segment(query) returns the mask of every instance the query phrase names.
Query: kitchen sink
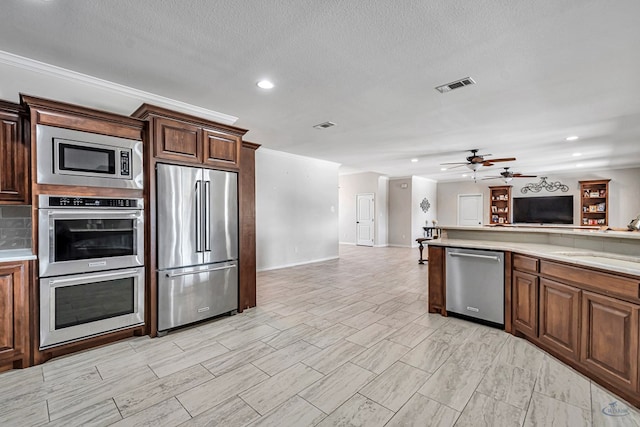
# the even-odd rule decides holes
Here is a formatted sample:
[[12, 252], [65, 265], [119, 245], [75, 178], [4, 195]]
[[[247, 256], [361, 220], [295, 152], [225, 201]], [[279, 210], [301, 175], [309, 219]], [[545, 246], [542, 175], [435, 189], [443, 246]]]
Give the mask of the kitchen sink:
[[560, 252], [553, 252], [554, 255], [558, 255], [570, 257], [571, 259], [576, 260], [595, 263], [605, 265], [636, 269], [640, 269], [640, 257], [635, 257], [622, 255], [601, 253], [581, 252], [572, 252], [562, 251]]

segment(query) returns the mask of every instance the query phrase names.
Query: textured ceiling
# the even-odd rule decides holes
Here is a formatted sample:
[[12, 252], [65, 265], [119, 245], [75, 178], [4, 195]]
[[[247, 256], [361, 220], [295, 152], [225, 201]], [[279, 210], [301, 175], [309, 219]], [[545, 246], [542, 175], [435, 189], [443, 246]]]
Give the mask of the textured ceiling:
[[[496, 174], [503, 165], [517, 172], [534, 174], [637, 166], [640, 158], [640, 3], [636, 0], [538, 0], [358, 1], [268, 0], [258, 1], [152, 0], [3, 0], [2, 8], [3, 24], [0, 28], [0, 50], [238, 117], [237, 125], [250, 130], [246, 138], [272, 149], [338, 162], [349, 169], [378, 172], [392, 177], [418, 175], [440, 180], [460, 179], [465, 167], [442, 172], [439, 163], [465, 160], [467, 149], [475, 148], [498, 157], [518, 157], [516, 161], [479, 171], [483, 174]], [[441, 95], [434, 87], [470, 75], [478, 84]], [[269, 93], [254, 86], [256, 80], [268, 76], [277, 86]], [[311, 126], [329, 120], [338, 126], [320, 131]], [[568, 135], [580, 135], [579, 141], [565, 142]]]

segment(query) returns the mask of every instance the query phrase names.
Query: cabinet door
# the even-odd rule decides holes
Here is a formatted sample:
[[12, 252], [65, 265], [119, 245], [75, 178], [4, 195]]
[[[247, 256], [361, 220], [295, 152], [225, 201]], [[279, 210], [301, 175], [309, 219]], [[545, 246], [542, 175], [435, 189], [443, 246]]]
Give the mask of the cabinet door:
[[184, 161], [201, 164], [203, 156], [203, 150], [201, 136], [201, 128], [197, 126], [187, 123], [163, 118], [156, 118], [154, 123], [155, 131], [154, 139], [155, 143], [155, 156], [162, 159]]
[[28, 367], [28, 348], [27, 344], [28, 334], [28, 317], [27, 291], [25, 283], [26, 277], [26, 263], [1, 263], [0, 268], [0, 313], [3, 313], [0, 317], [0, 372], [4, 366], [11, 365], [18, 367]]
[[17, 114], [4, 113], [0, 111], [0, 203], [5, 202], [13, 204], [20, 203], [28, 203], [27, 197], [28, 181], [28, 165], [27, 159], [28, 151], [22, 137], [19, 118]]
[[204, 163], [209, 165], [238, 168], [239, 164], [241, 143], [241, 138], [236, 136], [205, 129], [203, 132], [204, 152]]
[[531, 337], [537, 338], [538, 332], [538, 277], [531, 274], [518, 271], [513, 271], [513, 303], [513, 321], [515, 326], [518, 331]]
[[608, 297], [584, 291], [582, 298], [582, 348], [580, 360], [590, 370], [604, 379], [622, 388], [634, 391], [638, 389], [638, 326], [640, 306]]
[[446, 297], [445, 284], [445, 252], [444, 247], [428, 246], [428, 253], [429, 266], [428, 273], [428, 295], [429, 305], [428, 309], [430, 313], [435, 313], [446, 314], [445, 295]]
[[539, 304], [540, 310], [539, 339], [550, 348], [567, 357], [578, 360], [580, 311], [580, 289], [553, 281], [541, 277]]

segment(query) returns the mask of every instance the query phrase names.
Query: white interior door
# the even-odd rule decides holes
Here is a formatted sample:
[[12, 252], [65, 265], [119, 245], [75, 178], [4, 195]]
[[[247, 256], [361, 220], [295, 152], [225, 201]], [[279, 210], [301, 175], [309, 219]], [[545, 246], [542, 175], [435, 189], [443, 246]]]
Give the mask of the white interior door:
[[357, 245], [368, 246], [373, 246], [374, 242], [374, 195], [370, 193], [365, 194], [357, 194], [357, 199], [356, 238]]
[[458, 196], [458, 226], [481, 226], [483, 222], [483, 194], [462, 194]]

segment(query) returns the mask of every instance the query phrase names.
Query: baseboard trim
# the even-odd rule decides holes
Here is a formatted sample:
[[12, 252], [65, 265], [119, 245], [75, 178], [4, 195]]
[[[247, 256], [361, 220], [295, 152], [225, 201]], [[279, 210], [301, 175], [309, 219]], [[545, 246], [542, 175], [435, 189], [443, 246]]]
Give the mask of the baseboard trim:
[[330, 257], [312, 260], [295, 263], [285, 264], [281, 265], [262, 268], [258, 268], [256, 272], [261, 272], [280, 269], [293, 267], [322, 262], [339, 259], [339, 256], [333, 256], [335, 257]]
[[352, 242], [339, 242], [340, 245], [346, 245], [355, 246], [356, 244]]

